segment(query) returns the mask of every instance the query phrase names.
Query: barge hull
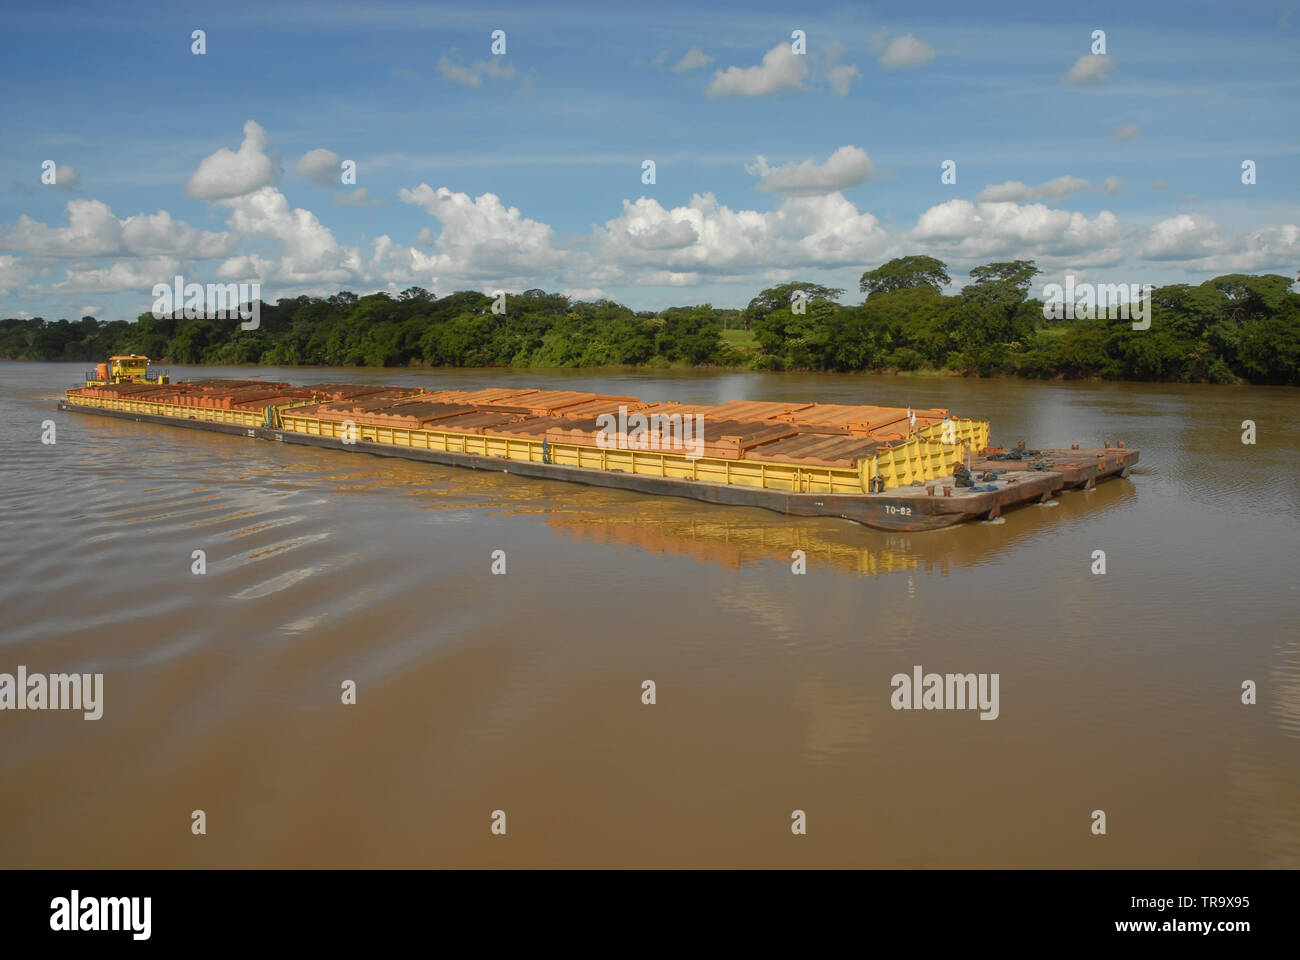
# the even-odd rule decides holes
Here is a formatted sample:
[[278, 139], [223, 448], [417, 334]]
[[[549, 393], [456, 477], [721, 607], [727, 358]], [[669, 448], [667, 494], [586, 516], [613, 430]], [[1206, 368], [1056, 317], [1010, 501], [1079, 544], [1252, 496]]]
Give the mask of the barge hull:
[[[1063, 487], [1090, 486], [1105, 476], [1125, 475], [1137, 459], [1137, 450], [1050, 451], [1062, 459], [1062, 469], [1006, 472], [996, 489], [976, 491], [952, 486], [951, 480], [869, 494], [789, 493], [783, 491], [646, 475], [379, 443], [363, 439], [345, 445], [337, 439], [262, 426], [255, 427], [70, 404], [60, 400], [60, 410], [280, 442], [333, 449], [617, 489], [660, 496], [673, 496], [722, 505], [758, 507], [789, 516], [841, 518], [882, 530], [907, 532], [938, 529], [971, 520], [996, 518], [1007, 508], [1028, 502], [1044, 502]], [[1008, 468], [1008, 462], [997, 462], [998, 468]]]

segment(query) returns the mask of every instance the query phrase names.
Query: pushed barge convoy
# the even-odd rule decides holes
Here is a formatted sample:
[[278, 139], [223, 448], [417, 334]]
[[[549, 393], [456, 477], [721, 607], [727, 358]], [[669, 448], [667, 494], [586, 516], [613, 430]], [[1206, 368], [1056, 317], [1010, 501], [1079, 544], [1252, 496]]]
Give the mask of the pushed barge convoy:
[[969, 520], [997, 518], [1004, 508], [1027, 502], [1045, 502], [1064, 488], [1089, 488], [1104, 477], [1127, 476], [1139, 453], [1120, 445], [1099, 450], [1043, 450], [990, 448], [988, 422], [951, 416], [949, 411], [798, 402], [734, 402], [715, 406], [645, 402], [635, 397], [507, 387], [468, 391], [378, 385], [323, 384], [301, 387], [279, 382], [211, 379], [174, 383], [165, 375], [149, 377], [144, 357], [115, 357], [87, 377], [85, 387], [69, 389], [59, 409], [352, 451], [729, 504], [761, 507], [789, 515], [839, 517], [886, 530], [928, 530]]

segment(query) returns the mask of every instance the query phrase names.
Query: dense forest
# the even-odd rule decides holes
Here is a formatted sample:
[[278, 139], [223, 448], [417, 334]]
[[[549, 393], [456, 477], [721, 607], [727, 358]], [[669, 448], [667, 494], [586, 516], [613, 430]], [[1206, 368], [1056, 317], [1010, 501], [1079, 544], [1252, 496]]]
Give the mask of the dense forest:
[[135, 321], [8, 319], [0, 321], [0, 360], [97, 361], [116, 353], [137, 353], [175, 364], [578, 367], [624, 365], [703, 365], [768, 370], [869, 371], [941, 370], [970, 375], [1300, 384], [1300, 295], [1291, 291], [1292, 279], [1278, 275], [1224, 275], [1197, 285], [1173, 284], [1151, 292], [1149, 329], [1135, 330], [1129, 318], [1045, 319], [1043, 302], [1028, 295], [1036, 270], [1031, 260], [996, 263], [972, 269], [969, 283], [953, 296], [942, 292], [950, 283], [945, 263], [929, 257], [902, 257], [861, 275], [862, 304], [841, 305], [842, 290], [798, 281], [765, 289], [743, 310], [716, 309], [708, 304], [637, 313], [612, 301], [581, 302], [537, 289], [507, 297], [504, 314], [493, 311], [493, 297], [463, 291], [439, 298], [416, 286], [396, 295], [339, 293], [326, 299], [299, 296], [261, 305], [259, 329], [243, 332], [238, 321], [141, 316]]

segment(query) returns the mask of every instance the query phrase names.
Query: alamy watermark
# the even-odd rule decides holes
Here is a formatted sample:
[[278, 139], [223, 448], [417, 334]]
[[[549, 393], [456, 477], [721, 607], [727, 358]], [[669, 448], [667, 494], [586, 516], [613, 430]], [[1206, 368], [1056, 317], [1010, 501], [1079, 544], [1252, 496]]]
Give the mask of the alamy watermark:
[[1133, 320], [1132, 329], [1145, 330], [1150, 328], [1151, 284], [1076, 284], [1072, 274], [1066, 274], [1065, 284], [1046, 284], [1043, 289], [1043, 317], [1048, 320], [1075, 319], [1097, 319], [1103, 311], [1109, 319]]
[[58, 932], [98, 931], [117, 931], [130, 932], [134, 941], [148, 940], [151, 935], [151, 897], [104, 897], [82, 896], [79, 890], [73, 889], [68, 897], [57, 897], [51, 900], [50, 930]]
[[704, 443], [704, 414], [656, 414], [628, 413], [626, 405], [620, 405], [618, 414], [603, 414], [595, 418], [598, 426], [597, 446], [603, 449], [662, 451], [681, 451], [691, 460], [703, 457]]
[[19, 664], [16, 675], [0, 672], [0, 710], [82, 710], [86, 720], [99, 720], [103, 712], [103, 674], [44, 674], [36, 673], [28, 674], [26, 666]]
[[182, 275], [175, 275], [172, 285], [160, 283], [154, 285], [151, 295], [154, 299], [152, 314], [155, 319], [171, 318], [180, 310], [184, 319], [241, 319], [241, 330], [255, 330], [259, 328], [261, 299], [260, 282], [214, 284], [186, 283]]
[[891, 678], [891, 687], [895, 688], [890, 700], [893, 710], [950, 710], [979, 709], [981, 720], [995, 720], [999, 715], [999, 674], [941, 674], [935, 673], [923, 674], [922, 665], [915, 665], [912, 674], [898, 673]]

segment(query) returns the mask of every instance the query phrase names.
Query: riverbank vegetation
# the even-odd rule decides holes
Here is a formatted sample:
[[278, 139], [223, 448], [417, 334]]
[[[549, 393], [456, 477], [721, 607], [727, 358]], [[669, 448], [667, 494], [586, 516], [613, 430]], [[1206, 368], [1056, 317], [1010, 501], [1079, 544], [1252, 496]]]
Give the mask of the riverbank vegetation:
[[325, 299], [304, 296], [261, 305], [258, 330], [241, 331], [239, 321], [142, 316], [127, 321], [0, 319], [0, 359], [93, 362], [115, 353], [142, 353], [160, 362], [183, 364], [580, 367], [605, 366], [712, 366], [766, 370], [861, 371], [943, 371], [966, 375], [1300, 384], [1300, 299], [1286, 276], [1231, 274], [1196, 285], [1174, 284], [1152, 290], [1148, 329], [1136, 330], [1128, 316], [1045, 320], [1043, 302], [1028, 295], [1037, 270], [1031, 261], [995, 263], [972, 269], [969, 284], [950, 295], [947, 265], [928, 256], [901, 257], [861, 275], [862, 303], [841, 304], [845, 291], [800, 281], [764, 289], [742, 310], [714, 308], [709, 304], [636, 312], [612, 301], [576, 301], [536, 289], [507, 297], [504, 315], [493, 310], [494, 298], [469, 291], [438, 298], [415, 286], [396, 296], [342, 292]]

